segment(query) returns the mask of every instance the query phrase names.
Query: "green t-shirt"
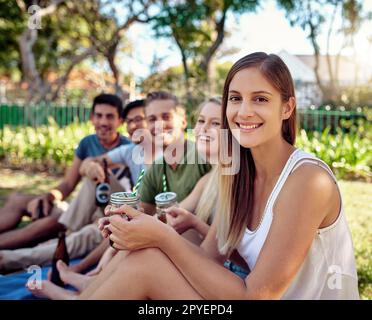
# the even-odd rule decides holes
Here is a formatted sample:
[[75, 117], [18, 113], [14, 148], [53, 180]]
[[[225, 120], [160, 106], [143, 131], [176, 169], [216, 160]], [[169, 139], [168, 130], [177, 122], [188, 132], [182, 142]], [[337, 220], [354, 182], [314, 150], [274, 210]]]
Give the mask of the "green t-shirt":
[[210, 171], [211, 166], [200, 160], [193, 142], [188, 141], [186, 150], [183, 156], [183, 158], [174, 171], [168, 164], [158, 163], [154, 162], [143, 177], [142, 183], [139, 192], [141, 201], [145, 203], [156, 204], [154, 199], [156, 195], [163, 192], [163, 179], [164, 167], [166, 173], [167, 191], [171, 191], [177, 193], [177, 201], [180, 202], [189, 195], [200, 178]]

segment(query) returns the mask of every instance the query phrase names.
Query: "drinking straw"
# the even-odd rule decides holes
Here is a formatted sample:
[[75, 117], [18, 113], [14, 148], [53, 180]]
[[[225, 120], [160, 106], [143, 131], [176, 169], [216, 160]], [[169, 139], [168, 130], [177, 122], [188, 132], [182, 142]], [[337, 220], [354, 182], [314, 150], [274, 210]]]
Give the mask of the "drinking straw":
[[164, 173], [162, 177], [162, 182], [163, 192], [167, 192], [167, 185], [166, 176]]
[[137, 181], [133, 189], [133, 190], [132, 194], [136, 196], [137, 194], [138, 189], [141, 183], [141, 181], [145, 173], [145, 171], [146, 170], [142, 169], [139, 176]]

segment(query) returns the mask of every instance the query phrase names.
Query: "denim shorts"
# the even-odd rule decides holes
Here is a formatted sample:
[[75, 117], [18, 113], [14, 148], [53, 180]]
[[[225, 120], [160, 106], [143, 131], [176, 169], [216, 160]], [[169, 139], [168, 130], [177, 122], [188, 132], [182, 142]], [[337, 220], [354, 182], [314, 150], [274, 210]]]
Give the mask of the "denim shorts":
[[241, 278], [244, 279], [248, 276], [249, 272], [249, 271], [242, 267], [241, 267], [233, 262], [229, 260], [226, 260], [224, 263], [224, 267], [228, 269], [237, 275]]

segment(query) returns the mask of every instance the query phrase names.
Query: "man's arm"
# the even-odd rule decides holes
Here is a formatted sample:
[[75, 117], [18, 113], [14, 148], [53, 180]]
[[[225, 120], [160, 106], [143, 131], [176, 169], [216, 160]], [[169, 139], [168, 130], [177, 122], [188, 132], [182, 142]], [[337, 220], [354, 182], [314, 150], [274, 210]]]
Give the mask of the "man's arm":
[[58, 198], [53, 193], [54, 199], [52, 200], [63, 200], [67, 198], [73, 191], [77, 185], [81, 178], [79, 171], [80, 166], [82, 162], [83, 161], [76, 156], [75, 155], [72, 165], [67, 171], [63, 180], [60, 185], [57, 186], [56, 190], [60, 191], [62, 197]]
[[86, 176], [87, 177], [93, 181], [99, 182], [103, 182], [105, 178], [104, 170], [103, 167], [103, 163], [105, 159], [107, 162], [108, 167], [111, 167], [115, 164], [107, 154], [103, 154], [103, 155], [96, 157], [89, 157], [84, 160], [81, 165], [79, 170], [79, 174], [82, 176]]
[[52, 203], [55, 201], [60, 201], [66, 199], [73, 191], [80, 180], [81, 177], [79, 171], [80, 166], [82, 162], [79, 158], [75, 155], [73, 162], [71, 166], [67, 171], [64, 177], [62, 182], [55, 188], [49, 191], [49, 192], [38, 197], [29, 202], [27, 209], [31, 214], [33, 218], [36, 218], [39, 201], [42, 201], [43, 205], [43, 212], [44, 216], [48, 215], [52, 207]]

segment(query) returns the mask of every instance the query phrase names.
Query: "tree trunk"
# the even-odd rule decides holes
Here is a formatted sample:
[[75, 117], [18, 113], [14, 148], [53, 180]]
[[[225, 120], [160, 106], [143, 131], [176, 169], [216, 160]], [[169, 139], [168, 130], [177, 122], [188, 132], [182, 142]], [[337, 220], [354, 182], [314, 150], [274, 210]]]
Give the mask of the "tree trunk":
[[106, 52], [105, 55], [106, 57], [111, 70], [114, 78], [114, 86], [115, 94], [116, 94], [124, 101], [128, 99], [128, 94], [125, 94], [121, 86], [120, 81], [120, 73], [118, 67], [116, 66], [115, 59], [120, 39], [116, 39], [109, 47]]
[[176, 36], [174, 34], [174, 38], [179, 49], [181, 54], [182, 59], [182, 63], [184, 72], [184, 82], [186, 95], [186, 99], [189, 104], [192, 104], [193, 100], [193, 96], [190, 89], [190, 74], [187, 62], [187, 59], [185, 51], [181, 44], [178, 40]]
[[328, 71], [329, 75], [329, 81], [328, 90], [329, 90], [328, 94], [329, 98], [333, 101], [337, 100], [338, 83], [337, 75], [335, 76], [332, 68], [336, 67], [332, 65], [331, 57], [329, 52], [330, 46], [330, 41], [333, 30], [333, 26], [338, 7], [338, 3], [337, 2], [333, 5], [335, 5], [332, 16], [329, 29], [327, 35], [326, 55]]
[[[34, 101], [44, 100], [50, 89], [50, 85], [45, 82], [42, 78], [36, 67], [36, 62], [35, 56], [33, 51], [33, 47], [38, 37], [38, 33], [37, 28], [33, 28], [27, 27], [23, 32], [19, 40], [20, 51], [21, 55], [23, 77], [28, 84], [29, 96], [28, 100], [33, 102]], [[39, 19], [45, 16], [52, 14], [62, 2], [66, 0], [53, 0], [47, 7], [43, 8], [38, 11], [38, 15]], [[17, 1], [17, 5], [24, 14], [27, 14], [26, 10], [28, 9], [25, 4], [25, 2]]]
[[200, 67], [204, 74], [207, 88], [208, 95], [212, 95], [211, 82], [210, 84], [211, 79], [210, 74], [210, 65], [211, 61], [217, 50], [223, 42], [225, 34], [224, 30], [226, 18], [226, 8], [224, 8], [221, 19], [218, 21], [214, 21], [215, 29], [217, 36], [211, 47], [209, 48], [203, 57], [201, 62]]
[[318, 27], [313, 23], [312, 16], [313, 18], [312, 11], [313, 13], [311, 6], [310, 1], [307, 1], [307, 9], [310, 15], [307, 24], [310, 28], [310, 32], [309, 37], [313, 47], [314, 51], [315, 64], [314, 65], [314, 71], [317, 83], [323, 97], [322, 98], [328, 99], [327, 91], [324, 85], [323, 84], [319, 74], [319, 63], [320, 51], [319, 46], [316, 39], [317, 35], [316, 28]]
[[20, 51], [21, 55], [23, 76], [28, 85], [29, 96], [28, 100], [31, 101], [39, 100], [40, 98], [45, 96], [49, 88], [44, 82], [41, 77], [36, 67], [35, 57], [33, 51], [33, 47], [37, 39], [38, 35], [37, 29], [32, 29], [26, 28], [22, 34], [19, 40]]

